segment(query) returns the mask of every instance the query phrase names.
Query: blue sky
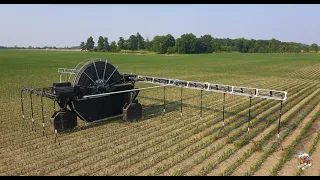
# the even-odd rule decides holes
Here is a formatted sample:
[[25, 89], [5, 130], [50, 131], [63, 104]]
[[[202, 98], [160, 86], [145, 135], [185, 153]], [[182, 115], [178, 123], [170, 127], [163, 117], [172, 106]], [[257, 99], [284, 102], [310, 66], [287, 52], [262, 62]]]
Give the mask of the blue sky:
[[18, 5], [0, 4], [0, 11], [1, 23], [0, 28], [0, 46], [53, 46], [62, 47], [79, 45], [81, 41], [86, 41], [89, 36], [93, 36], [95, 43], [100, 35], [109, 38], [109, 42], [113, 41], [117, 42], [120, 36], [126, 39], [131, 35], [138, 32], [145, 38], [151, 39], [156, 35], [165, 35], [169, 33], [176, 38], [186, 33], [192, 33], [199, 37], [202, 35], [209, 34], [216, 38], [225, 38], [268, 39], [275, 38], [282, 41], [291, 42], [299, 42], [309, 44], [316, 43], [320, 46], [320, 4], [276, 4], [272, 5], [252, 4], [235, 4], [231, 5], [215, 4], [184, 4], [168, 5], [162, 4], [154, 5], [132, 4], [123, 5], [109, 4], [60, 4], [41, 5], [31, 4]]

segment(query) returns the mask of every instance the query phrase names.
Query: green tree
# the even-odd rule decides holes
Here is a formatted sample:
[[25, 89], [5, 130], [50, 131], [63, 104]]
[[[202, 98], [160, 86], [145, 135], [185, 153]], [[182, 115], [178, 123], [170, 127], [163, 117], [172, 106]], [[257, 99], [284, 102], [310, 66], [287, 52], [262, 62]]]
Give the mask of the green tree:
[[175, 39], [171, 34], [167, 34], [163, 39], [164, 41], [162, 45], [162, 49], [161, 47], [162, 53], [167, 53], [169, 47], [174, 47], [175, 45]]
[[123, 46], [123, 47], [125, 50], [129, 50], [129, 40], [125, 40]]
[[196, 52], [196, 36], [191, 33], [186, 34], [181, 35], [181, 37], [176, 40], [176, 44], [178, 53], [183, 54], [191, 54]]
[[104, 37], [103, 41], [104, 39], [104, 51], [107, 52], [109, 51], [110, 47], [109, 46], [108, 37]]
[[136, 36], [135, 35], [131, 35], [128, 40], [128, 49], [131, 50], [137, 50], [138, 48], [138, 40]]
[[210, 35], [205, 35], [198, 38], [197, 37], [196, 46], [196, 52], [199, 53], [211, 53], [213, 49], [212, 48], [212, 43], [211, 43], [213, 39], [214, 38]]
[[120, 50], [125, 49], [124, 46], [125, 41], [123, 37], [119, 37], [119, 40], [117, 44], [118, 46], [119, 51]]
[[213, 38], [211, 42], [212, 51], [217, 52], [223, 51], [222, 50], [222, 43], [221, 39], [215, 38]]
[[115, 41], [112, 41], [109, 48], [111, 52], [117, 52], [117, 48], [118, 49]]
[[316, 53], [319, 51], [319, 47], [316, 43], [313, 43], [312, 45], [311, 43], [310, 50]]
[[95, 42], [94, 43], [93, 39], [91, 35], [87, 40], [86, 45], [87, 50], [93, 50]]
[[235, 44], [235, 50], [239, 52], [243, 52], [241, 53], [245, 52], [247, 47], [246, 48], [247, 45], [245, 43], [245, 39], [243, 38], [239, 38], [234, 40]]
[[137, 50], [144, 49], [145, 49], [145, 42], [143, 37], [138, 33], [136, 35], [137, 46]]
[[99, 36], [98, 41], [98, 46], [97, 47], [98, 51], [105, 51], [105, 44], [104, 40], [102, 36]]
[[155, 36], [151, 43], [152, 45], [152, 49], [153, 51], [158, 53], [163, 54], [167, 53], [169, 47], [174, 47], [175, 45], [175, 41], [174, 37], [170, 34], [165, 35], [167, 36]]
[[167, 48], [167, 52], [168, 54], [172, 54], [176, 53], [176, 48], [173, 46], [171, 46]]
[[145, 44], [145, 49], [149, 51], [151, 51], [152, 46], [151, 42], [147, 36], [147, 38]]
[[155, 52], [160, 53], [162, 44], [164, 44], [165, 38], [164, 36], [160, 36], [156, 35], [151, 42], [152, 44], [152, 50]]
[[[81, 50], [85, 50], [86, 49], [85, 44], [84, 42], [81, 42], [80, 47]], [[47, 48], [46, 46], [45, 48]]]

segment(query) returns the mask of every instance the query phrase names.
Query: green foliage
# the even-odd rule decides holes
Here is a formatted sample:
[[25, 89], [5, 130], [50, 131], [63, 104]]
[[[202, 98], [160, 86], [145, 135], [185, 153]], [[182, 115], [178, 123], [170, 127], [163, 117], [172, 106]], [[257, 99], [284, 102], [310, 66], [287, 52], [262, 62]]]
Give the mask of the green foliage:
[[95, 41], [94, 43], [93, 39], [91, 35], [87, 40], [86, 44], [86, 48], [87, 50], [91, 50], [95, 47], [94, 46]]
[[121, 50], [118, 52], [126, 54], [148, 54], [149, 52], [150, 51], [141, 50], [137, 51], [139, 50], [134, 51], [130, 50]]
[[103, 41], [104, 43], [104, 51], [106, 52], [110, 51], [110, 49], [108, 39], [107, 37], [104, 37]]
[[168, 46], [167, 53], [170, 54], [175, 54], [176, 52], [176, 50], [174, 46], [170, 46], [169, 48]]
[[117, 46], [115, 41], [112, 41], [109, 48], [111, 52], [117, 52], [118, 50]]
[[212, 43], [213, 37], [210, 35], [205, 35], [198, 38], [197, 37], [196, 44], [196, 52], [199, 53], [211, 53], [213, 51], [213, 47]]
[[81, 42], [80, 47], [81, 50], [85, 50], [86, 48], [86, 46], [84, 42]]
[[138, 40], [136, 36], [135, 35], [131, 35], [127, 41], [128, 41], [128, 50], [137, 50], [138, 48]]
[[[214, 38], [208, 34], [201, 36], [198, 39], [195, 35], [191, 33], [181, 35], [179, 38], [175, 39], [171, 34], [163, 35], [157, 35], [150, 41], [148, 37], [145, 41], [141, 34], [139, 32], [135, 35], [132, 35], [127, 39], [120, 37], [118, 42], [116, 51], [127, 50], [135, 51], [138, 50], [142, 50], [153, 51], [157, 53], [162, 54], [169, 53], [190, 54], [209, 53], [216, 52], [214, 53], [227, 52], [254, 53], [289, 53], [312, 52], [319, 52], [319, 46], [315, 43], [310, 46], [306, 44], [290, 42], [282, 42], [273, 38], [270, 40], [259, 40], [240, 38], [235, 39], [225, 38]], [[111, 51], [109, 45], [107, 36], [104, 38], [104, 42], [102, 42], [101, 35], [98, 40], [98, 51]], [[81, 44], [79, 48], [84, 48]]]
[[145, 42], [143, 37], [138, 33], [137, 33], [136, 37], [137, 43], [137, 49], [134, 50], [146, 49], [145, 48]]
[[316, 53], [319, 51], [319, 46], [315, 43], [314, 43], [310, 46], [310, 50]]
[[105, 46], [104, 39], [101, 35], [98, 39], [98, 45], [97, 49], [100, 51], [104, 51], [105, 50]]
[[119, 51], [126, 48], [124, 46], [125, 41], [123, 37], [119, 37], [119, 40], [117, 44], [118, 45], [118, 49]]
[[197, 40], [196, 36], [191, 33], [187, 33], [189, 34], [184, 34], [179, 38], [176, 40], [176, 44], [178, 53], [183, 54], [192, 54], [196, 52], [196, 40]]
[[146, 50], [151, 51], [152, 45], [152, 44], [148, 37], [147, 38], [145, 44], [145, 48]]

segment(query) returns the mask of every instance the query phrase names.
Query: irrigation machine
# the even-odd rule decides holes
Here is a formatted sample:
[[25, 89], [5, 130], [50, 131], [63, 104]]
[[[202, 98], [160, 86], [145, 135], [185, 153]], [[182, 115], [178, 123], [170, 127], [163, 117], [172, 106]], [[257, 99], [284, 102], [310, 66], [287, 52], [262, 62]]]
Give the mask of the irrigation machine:
[[[222, 121], [222, 126], [224, 127], [225, 94], [244, 96], [250, 98], [248, 122], [250, 123], [251, 98], [261, 98], [281, 101], [278, 131], [278, 139], [279, 133], [281, 116], [282, 102], [287, 99], [287, 92], [283, 91], [245, 87], [216, 84], [205, 82], [198, 82], [138, 75], [134, 74], [127, 74], [118, 72], [118, 66], [115, 67], [106, 60], [96, 59], [91, 59], [88, 61], [84, 61], [75, 66], [73, 69], [59, 68], [60, 82], [54, 82], [52, 87], [42, 88], [21, 88], [21, 95], [22, 118], [25, 119], [24, 108], [23, 93], [28, 91], [30, 98], [31, 111], [32, 129], [35, 123], [32, 96], [35, 95], [41, 98], [43, 133], [45, 133], [45, 121], [43, 113], [43, 97], [48, 98], [54, 101], [54, 112], [50, 119], [50, 123], [55, 133], [72, 129], [77, 126], [77, 118], [87, 122], [93, 122], [102, 120], [116, 116], [122, 116], [124, 120], [131, 122], [142, 116], [142, 106], [138, 100], [138, 95], [140, 90], [156, 88], [163, 88], [164, 93], [163, 102], [163, 113], [165, 113], [166, 107], [166, 95], [165, 90], [168, 86], [181, 88], [181, 117], [182, 115], [182, 89], [184, 88], [196, 90], [200, 90], [201, 96], [201, 105], [200, 118], [202, 118], [202, 95], [203, 91], [208, 91], [224, 94]], [[149, 83], [159, 85], [142, 88], [135, 88], [135, 82]], [[67, 80], [65, 81], [62, 80], [62, 74], [66, 74]], [[55, 104], [58, 104], [60, 109], [56, 110]], [[248, 124], [248, 134], [250, 129]]]

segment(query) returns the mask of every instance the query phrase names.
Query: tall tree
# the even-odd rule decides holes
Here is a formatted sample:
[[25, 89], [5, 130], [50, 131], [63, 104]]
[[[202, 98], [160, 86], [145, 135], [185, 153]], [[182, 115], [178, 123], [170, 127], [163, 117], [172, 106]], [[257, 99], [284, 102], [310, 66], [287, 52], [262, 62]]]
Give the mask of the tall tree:
[[112, 41], [109, 48], [111, 52], [117, 52], [117, 46], [115, 41]]
[[212, 48], [212, 43], [211, 43], [213, 39], [214, 38], [210, 35], [205, 35], [198, 38], [197, 37], [196, 46], [196, 52], [199, 53], [211, 53], [213, 49]]
[[176, 44], [178, 52], [178, 53], [185, 54], [191, 54], [196, 52], [196, 36], [191, 33], [187, 33], [189, 34], [185, 34], [181, 35], [181, 37], [177, 39]]
[[91, 35], [87, 40], [86, 45], [87, 50], [93, 50], [95, 42], [94, 43], [93, 39]]
[[312, 45], [311, 43], [310, 50], [316, 53], [319, 51], [319, 47], [316, 43], [313, 43]]
[[159, 54], [160, 50], [160, 46], [163, 40], [163, 36], [159, 36], [157, 35], [153, 38], [152, 43], [152, 49], [154, 52], [158, 52]]
[[[81, 50], [85, 50], [86, 49], [85, 44], [84, 42], [81, 42], [80, 47]], [[45, 48], [47, 48], [46, 46]]]
[[128, 40], [128, 49], [131, 50], [137, 50], [138, 48], [138, 40], [136, 36], [135, 35], [131, 35]]
[[[162, 54], [167, 53], [169, 47], [174, 47], [175, 45], [175, 41], [174, 37], [170, 34], [165, 35], [167, 36], [155, 36], [151, 43], [152, 43], [152, 50], [155, 52]], [[170, 51], [172, 51], [171, 49]]]
[[235, 42], [235, 47], [236, 51], [241, 52], [245, 52], [246, 47], [244, 47], [244, 38], [239, 38], [234, 40]]
[[151, 51], [152, 44], [151, 43], [151, 42], [147, 36], [147, 38], [145, 44], [145, 49], [149, 51]]
[[124, 49], [124, 43], [125, 41], [123, 37], [120, 37], [118, 43], [117, 43], [119, 51], [120, 50]]
[[129, 40], [124, 40], [123, 47], [125, 50], [129, 50]]
[[[173, 47], [175, 46], [175, 38], [170, 34], [168, 34], [164, 37], [164, 41], [162, 49], [162, 53], [168, 53], [168, 51], [169, 47]], [[173, 50], [174, 49], [170, 48], [169, 52], [170, 51], [171, 54], [173, 51]]]
[[98, 46], [97, 47], [98, 51], [105, 51], [105, 44], [104, 40], [102, 36], [99, 36], [98, 41]]
[[136, 35], [137, 45], [137, 50], [144, 49], [145, 49], [145, 43], [144, 39], [139, 33], [139, 31]]
[[104, 51], [107, 52], [108, 52], [110, 48], [109, 49], [109, 44], [108, 39], [106, 36], [104, 39]]

